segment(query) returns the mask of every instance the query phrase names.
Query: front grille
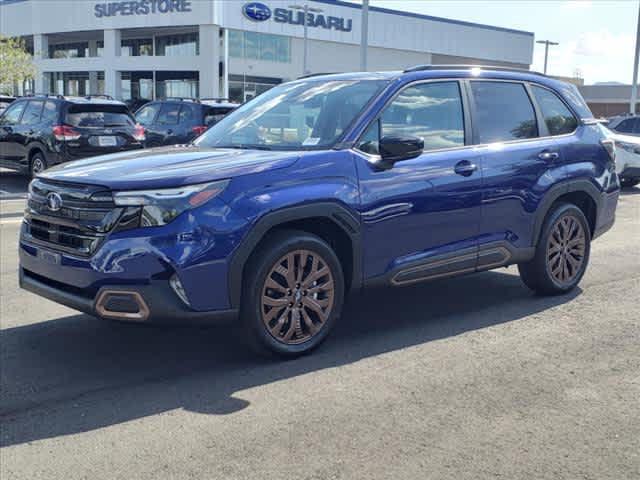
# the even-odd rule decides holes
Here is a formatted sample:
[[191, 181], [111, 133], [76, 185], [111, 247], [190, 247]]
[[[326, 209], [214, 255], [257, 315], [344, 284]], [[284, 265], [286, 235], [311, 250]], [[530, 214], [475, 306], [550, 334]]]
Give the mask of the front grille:
[[[102, 187], [48, 182], [39, 179], [32, 182], [25, 217], [26, 223], [24, 231], [25, 238], [30, 241], [54, 249], [81, 256], [90, 256], [95, 252], [106, 236], [117, 224], [124, 210], [113, 203], [112, 195]], [[60, 202], [52, 206], [48, 197], [54, 193]]]

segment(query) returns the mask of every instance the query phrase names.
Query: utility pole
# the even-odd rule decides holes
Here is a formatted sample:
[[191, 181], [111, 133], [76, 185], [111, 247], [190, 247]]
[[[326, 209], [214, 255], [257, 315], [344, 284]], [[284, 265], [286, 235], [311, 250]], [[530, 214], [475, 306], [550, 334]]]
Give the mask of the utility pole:
[[310, 7], [306, 3], [303, 5], [290, 5], [289, 8], [295, 10], [302, 11], [304, 16], [304, 22], [303, 24], [304, 28], [303, 59], [303, 75], [306, 75], [310, 73], [308, 66], [308, 16], [309, 12], [318, 13], [322, 12], [323, 10], [318, 8]]
[[637, 99], [637, 86], [638, 70], [638, 66], [640, 51], [640, 1], [639, 3], [639, 8], [637, 26], [636, 40], [634, 60], [634, 66], [632, 88], [631, 92], [630, 107], [630, 113], [635, 114], [636, 105]]
[[360, 71], [367, 71], [367, 60], [368, 38], [368, 28], [369, 0], [363, 0], [362, 10], [361, 27], [361, 35], [360, 58]]
[[559, 43], [548, 40], [540, 40], [535, 43], [546, 45], [545, 46], [544, 68], [544, 69], [543, 73], [546, 74], [547, 72], [548, 58], [548, 54], [549, 46], [554, 46], [559, 45]]

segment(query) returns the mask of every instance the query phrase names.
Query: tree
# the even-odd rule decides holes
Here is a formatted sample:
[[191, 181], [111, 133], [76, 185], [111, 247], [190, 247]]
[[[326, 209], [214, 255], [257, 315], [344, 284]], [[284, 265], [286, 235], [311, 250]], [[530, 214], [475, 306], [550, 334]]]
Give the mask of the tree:
[[27, 80], [33, 79], [36, 73], [36, 69], [32, 57], [27, 50], [24, 40], [17, 38], [11, 38], [0, 35], [0, 91], [7, 90], [13, 90], [13, 85], [22, 83]]

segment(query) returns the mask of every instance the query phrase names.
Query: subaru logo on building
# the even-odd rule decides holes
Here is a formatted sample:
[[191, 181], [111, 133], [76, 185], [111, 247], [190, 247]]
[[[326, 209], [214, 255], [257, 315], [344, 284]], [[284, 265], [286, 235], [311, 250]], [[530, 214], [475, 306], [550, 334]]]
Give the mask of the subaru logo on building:
[[54, 192], [50, 192], [46, 197], [48, 209], [53, 212], [59, 211], [62, 207], [62, 199], [61, 197], [58, 193]]
[[262, 3], [258, 2], [251, 2], [244, 5], [243, 10], [244, 15], [251, 20], [260, 22], [268, 20], [271, 16], [271, 9], [266, 5]]

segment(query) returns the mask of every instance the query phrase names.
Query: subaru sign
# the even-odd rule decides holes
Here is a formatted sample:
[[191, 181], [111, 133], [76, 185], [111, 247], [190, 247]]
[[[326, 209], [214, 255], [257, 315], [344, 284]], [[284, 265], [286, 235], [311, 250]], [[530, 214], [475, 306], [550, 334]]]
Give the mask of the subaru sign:
[[[346, 32], [352, 31], [352, 20], [333, 16], [326, 16], [318, 13], [308, 12], [306, 19], [306, 26], [314, 28], [321, 28]], [[273, 11], [273, 21], [277, 23], [286, 23], [292, 25], [305, 25], [305, 16], [303, 11], [295, 11], [289, 8], [275, 8]], [[245, 16], [249, 19], [256, 22], [260, 22], [268, 20], [272, 17], [272, 11], [268, 6], [260, 2], [251, 2], [245, 4], [242, 9]]]
[[271, 17], [271, 9], [266, 5], [262, 3], [258, 2], [252, 2], [244, 5], [243, 10], [244, 15], [251, 20], [259, 22], [267, 20]]

